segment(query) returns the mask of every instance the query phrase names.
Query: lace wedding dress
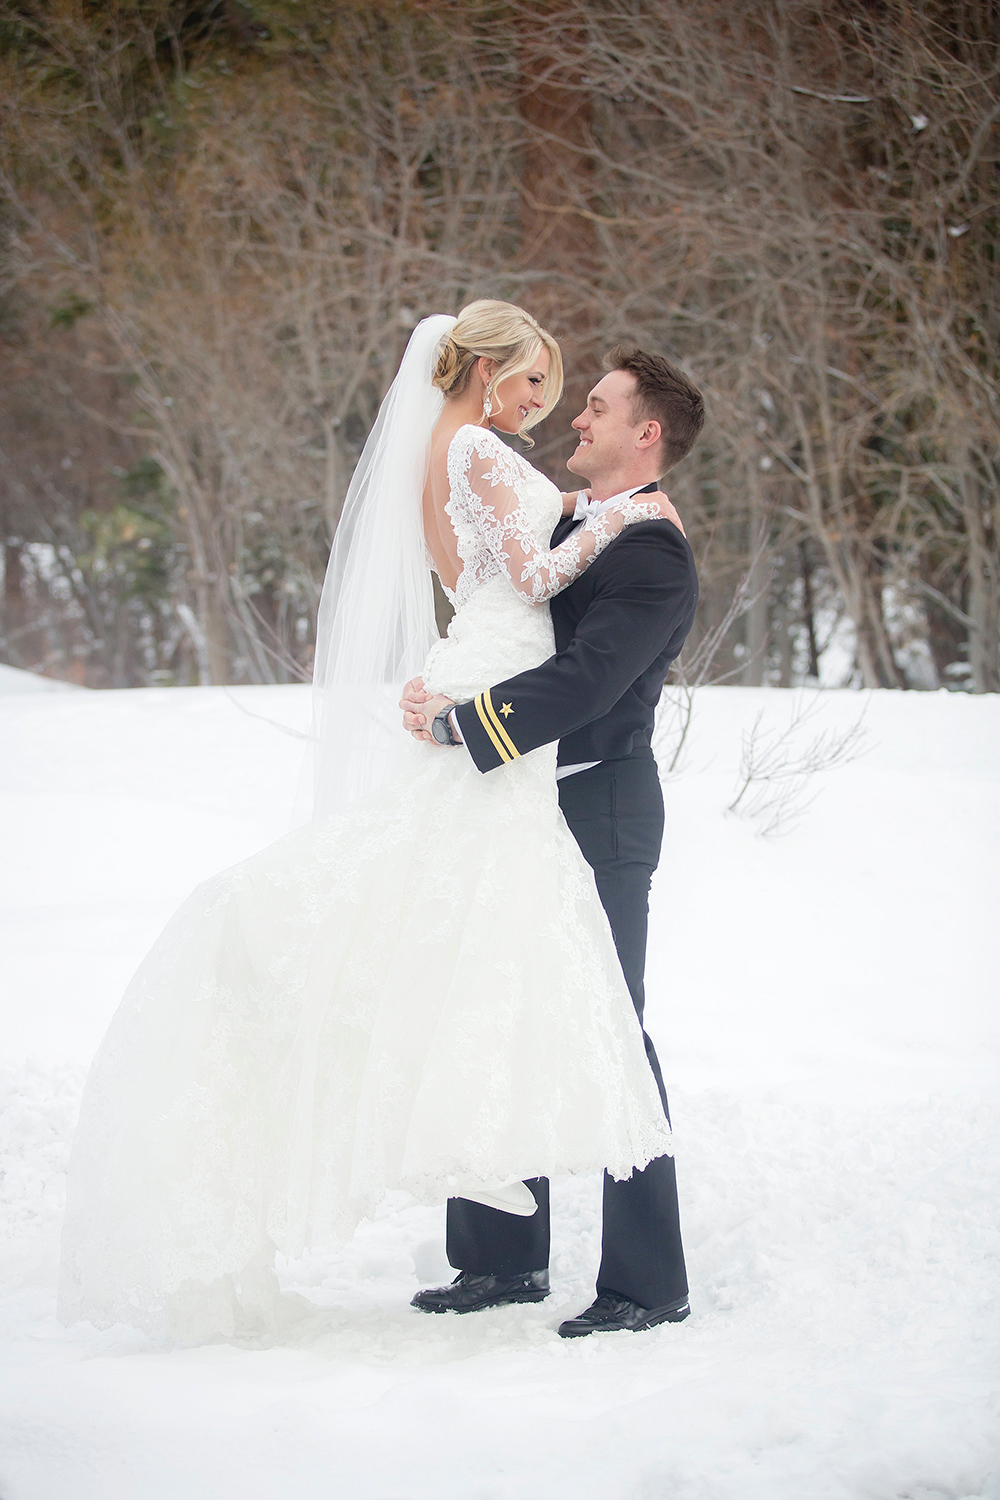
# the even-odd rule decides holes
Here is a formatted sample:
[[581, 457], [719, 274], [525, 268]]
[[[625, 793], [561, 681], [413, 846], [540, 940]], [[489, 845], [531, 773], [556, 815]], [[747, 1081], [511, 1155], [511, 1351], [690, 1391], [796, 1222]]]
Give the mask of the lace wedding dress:
[[[277, 1327], [281, 1317], [273, 1253], [343, 1243], [392, 1189], [404, 1189], [425, 1204], [526, 1177], [608, 1169], [619, 1179], [671, 1149], [669, 1134], [594, 879], [558, 809], [553, 744], [482, 776], [465, 751], [409, 742], [408, 761], [387, 787], [301, 829], [195, 890], [140, 967], [111, 1025], [88, 1079], [70, 1170], [60, 1295], [62, 1321], [126, 1322], [189, 1340]], [[460, 701], [547, 658], [555, 648], [546, 598], [570, 581], [609, 538], [597, 519], [567, 549], [549, 554], [535, 539], [548, 537], [562, 509], [557, 489], [487, 430], [465, 426], [449, 448], [450, 516], [463, 566], [448, 635], [433, 646], [424, 670], [428, 687]]]

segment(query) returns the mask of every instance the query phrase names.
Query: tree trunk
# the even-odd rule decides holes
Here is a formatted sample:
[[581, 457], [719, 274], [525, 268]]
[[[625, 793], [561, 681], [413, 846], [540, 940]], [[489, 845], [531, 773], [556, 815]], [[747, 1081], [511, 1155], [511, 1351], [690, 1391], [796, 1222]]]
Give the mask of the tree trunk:
[[[525, 306], [560, 340], [567, 375], [560, 413], [552, 424], [557, 449], [549, 466], [555, 474], [576, 443], [570, 432], [561, 441], [555, 436], [585, 407], [587, 394], [602, 372], [593, 364], [593, 350], [600, 320], [597, 281], [599, 262], [597, 235], [591, 204], [593, 173], [589, 150], [592, 122], [591, 98], [580, 68], [567, 60], [557, 31], [549, 43], [542, 32], [522, 47], [519, 109], [524, 131], [520, 199], [521, 261], [533, 277], [524, 297]], [[575, 31], [566, 40], [568, 50], [580, 54], [586, 39]], [[541, 12], [551, 17], [558, 9], [550, 1]]]
[[968, 635], [968, 658], [971, 671], [971, 685], [974, 693], [1000, 692], [1000, 572], [995, 551], [989, 547], [986, 521], [986, 497], [972, 457], [966, 454], [959, 480], [968, 550], [968, 614], [972, 623]]
[[748, 499], [749, 505], [747, 554], [754, 561], [750, 571], [748, 595], [751, 602], [746, 616], [745, 633], [746, 660], [739, 679], [743, 686], [761, 686], [764, 680], [765, 654], [768, 642], [770, 605], [769, 592], [769, 564], [766, 556], [756, 557], [764, 532], [764, 505], [757, 471], [751, 469], [748, 476]]
[[820, 671], [819, 656], [815, 624], [815, 608], [811, 567], [806, 539], [802, 537], [799, 546], [800, 571], [803, 589], [803, 619], [806, 627], [808, 652], [808, 676], [818, 682]]
[[26, 616], [26, 605], [24, 589], [24, 572], [20, 541], [9, 540], [4, 543], [3, 615], [0, 624], [4, 639], [4, 655], [18, 665], [23, 658], [20, 639]]

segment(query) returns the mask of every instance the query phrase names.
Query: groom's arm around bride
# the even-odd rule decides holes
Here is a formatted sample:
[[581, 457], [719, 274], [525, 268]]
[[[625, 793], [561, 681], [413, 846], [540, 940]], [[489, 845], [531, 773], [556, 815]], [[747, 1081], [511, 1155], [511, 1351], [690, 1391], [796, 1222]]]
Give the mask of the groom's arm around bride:
[[[662, 795], [650, 745], [655, 711], [666, 675], [690, 630], [698, 598], [694, 557], [680, 526], [662, 518], [629, 526], [573, 584], [550, 601], [557, 652], [538, 667], [492, 686], [452, 711], [451, 719], [479, 771], [489, 774], [543, 744], [558, 740], [559, 797], [564, 816], [593, 872], [640, 1024], [644, 1006], [643, 986], [649, 885], [659, 859], [663, 827]], [[567, 467], [590, 483], [590, 493], [556, 527], [551, 544], [562, 542], [588, 514], [639, 490], [655, 490], [660, 477], [689, 452], [703, 423], [702, 398], [688, 379], [666, 361], [639, 351], [617, 350], [574, 424], [580, 442]], [[623, 1183], [605, 1175], [602, 1257], [594, 1306], [559, 1327], [564, 1337], [617, 1328], [638, 1329], [686, 1317], [688, 1308], [673, 1159], [664, 1155]], [[536, 1300], [548, 1290], [548, 1183], [530, 1183], [540, 1208], [532, 1217], [520, 1217], [459, 1199], [448, 1203], [448, 1258], [461, 1274], [453, 1286], [419, 1294], [414, 1303], [428, 1311], [467, 1311], [508, 1301]], [[428, 698], [418, 681], [404, 694], [404, 724], [420, 738], [428, 738], [433, 717], [451, 706], [445, 698]], [[646, 1050], [666, 1112], [668, 1106], [655, 1051], [647, 1035]]]

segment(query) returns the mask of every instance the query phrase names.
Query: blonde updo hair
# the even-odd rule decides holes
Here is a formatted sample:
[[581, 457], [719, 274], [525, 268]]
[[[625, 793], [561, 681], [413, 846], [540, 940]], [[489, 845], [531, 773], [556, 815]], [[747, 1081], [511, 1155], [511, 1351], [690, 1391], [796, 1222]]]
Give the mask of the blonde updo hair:
[[528, 430], [544, 419], [554, 407], [562, 393], [563, 377], [561, 353], [557, 342], [531, 315], [518, 306], [498, 300], [480, 298], [462, 309], [453, 328], [443, 341], [432, 383], [444, 392], [446, 399], [461, 395], [468, 386], [473, 368], [478, 358], [485, 357], [495, 361], [498, 367], [492, 379], [494, 411], [503, 410], [497, 399], [496, 389], [506, 378], [531, 370], [543, 345], [549, 351], [550, 363], [544, 386], [544, 405], [539, 409], [531, 412], [517, 431], [530, 445]]

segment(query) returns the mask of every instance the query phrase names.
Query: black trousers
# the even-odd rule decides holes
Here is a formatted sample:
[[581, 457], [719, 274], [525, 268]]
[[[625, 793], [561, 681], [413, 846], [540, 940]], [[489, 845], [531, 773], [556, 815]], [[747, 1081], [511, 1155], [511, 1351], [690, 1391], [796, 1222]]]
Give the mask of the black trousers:
[[[663, 803], [656, 767], [650, 750], [628, 759], [608, 762], [559, 781], [560, 805], [569, 826], [594, 872], [599, 895], [609, 920], [626, 982], [641, 1023], [644, 1009], [644, 977], [650, 881], [659, 859], [663, 830]], [[687, 1295], [688, 1287], [680, 1231], [674, 1160], [664, 1155], [623, 1183], [604, 1174], [602, 1259], [597, 1282], [598, 1291], [613, 1290], [647, 1307], [658, 1307]], [[460, 1199], [449, 1199], [447, 1215], [447, 1255], [454, 1268], [476, 1274], [513, 1274], [544, 1269], [548, 1266], [550, 1235], [548, 1180], [541, 1177], [528, 1183], [540, 1207], [531, 1218], [519, 1217]], [[659, 1064], [651, 1039], [644, 1033], [646, 1052], [669, 1119], [668, 1107]]]

